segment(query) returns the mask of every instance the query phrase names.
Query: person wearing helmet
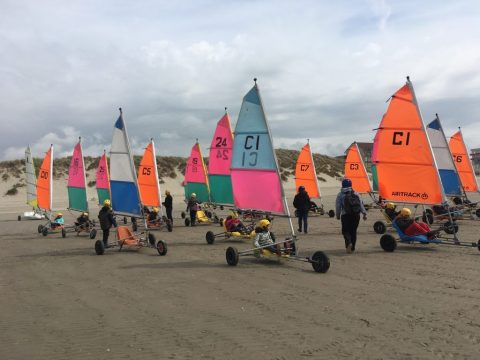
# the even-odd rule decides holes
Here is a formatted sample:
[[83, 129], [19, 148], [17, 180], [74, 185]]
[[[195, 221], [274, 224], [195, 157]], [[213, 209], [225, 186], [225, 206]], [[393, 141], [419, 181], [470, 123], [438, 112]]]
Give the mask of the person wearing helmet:
[[167, 220], [168, 218], [173, 226], [173, 219], [172, 215], [173, 207], [173, 199], [169, 190], [166, 190], [165, 193], [165, 198], [162, 204], [164, 207], [166, 212]]
[[89, 216], [88, 212], [84, 212], [76, 219], [75, 226], [78, 227], [85, 228], [86, 226], [89, 222]]
[[387, 202], [385, 205], [385, 213], [392, 222], [399, 213], [400, 212], [396, 211], [396, 206], [395, 204], [391, 202]]
[[196, 216], [198, 209], [199, 211], [199, 206], [200, 202], [198, 201], [195, 193], [191, 193], [191, 195], [187, 203], [187, 207], [186, 211], [190, 213], [191, 226], [195, 226], [196, 220]]
[[294, 198], [293, 204], [296, 210], [297, 215], [298, 219], [298, 232], [302, 232], [302, 222], [303, 224], [303, 230], [306, 235], [308, 232], [308, 225], [307, 221], [308, 217], [308, 213], [311, 206], [310, 197], [306, 191], [304, 186], [299, 186], [298, 191]]
[[341, 220], [342, 232], [344, 239], [347, 253], [352, 253], [355, 249], [357, 237], [357, 231], [360, 219], [360, 214], [363, 214], [364, 222], [367, 218], [366, 211], [363, 203], [359, 195], [352, 188], [352, 181], [345, 177], [342, 181], [342, 187], [336, 198], [336, 216], [338, 220]]
[[117, 227], [117, 224], [113, 215], [113, 212], [111, 208], [111, 203], [109, 199], [106, 199], [103, 204], [103, 206], [100, 211], [98, 216], [101, 229], [103, 233], [103, 242], [105, 247], [108, 247], [108, 240], [111, 226]]
[[60, 227], [64, 225], [64, 220], [63, 215], [61, 212], [57, 212], [55, 217], [51, 224], [52, 229], [54, 229]]
[[270, 222], [268, 219], [263, 219], [258, 222], [258, 225], [255, 229], [256, 235], [254, 239], [254, 246], [258, 248], [263, 248], [271, 252], [275, 253], [279, 253], [279, 248], [275, 243], [273, 239], [269, 230]]
[[153, 211], [149, 211], [147, 217], [147, 221], [150, 226], [156, 226], [160, 224], [159, 211], [161, 210], [157, 207], [155, 207], [151, 210]]
[[432, 230], [429, 225], [424, 222], [418, 221], [411, 216], [411, 210], [408, 208], [402, 208], [397, 216], [394, 221], [400, 229], [404, 233], [409, 236], [424, 235], [430, 240], [436, 237], [441, 230]]
[[242, 233], [246, 232], [246, 228], [245, 226], [238, 217], [236, 213], [235, 212], [231, 215], [227, 216], [226, 220], [225, 221], [225, 228], [230, 232], [238, 232]]

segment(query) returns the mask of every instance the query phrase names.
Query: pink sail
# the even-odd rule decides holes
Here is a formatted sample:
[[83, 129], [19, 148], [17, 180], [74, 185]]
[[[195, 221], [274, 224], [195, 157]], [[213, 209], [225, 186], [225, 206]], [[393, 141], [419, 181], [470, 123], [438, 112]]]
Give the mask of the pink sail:
[[82, 151], [80, 142], [75, 145], [75, 146], [70, 165], [69, 169], [68, 186], [71, 187], [81, 188], [85, 188], [85, 179], [83, 159]]
[[218, 122], [214, 136], [211, 143], [208, 169], [210, 175], [230, 175], [231, 159], [233, 143], [233, 135], [228, 114], [226, 113]]
[[185, 172], [185, 183], [207, 183], [206, 172], [204, 163], [200, 148], [199, 143], [195, 143], [192, 148], [190, 157], [188, 159]]
[[101, 156], [98, 167], [96, 171], [96, 185], [97, 189], [105, 189], [109, 190], [110, 189], [109, 184], [109, 180], [107, 162], [106, 154], [105, 153]]

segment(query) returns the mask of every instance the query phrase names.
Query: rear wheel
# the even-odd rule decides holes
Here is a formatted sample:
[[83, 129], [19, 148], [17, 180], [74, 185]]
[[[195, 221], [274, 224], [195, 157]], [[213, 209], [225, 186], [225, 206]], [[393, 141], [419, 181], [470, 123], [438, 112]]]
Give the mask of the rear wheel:
[[215, 236], [213, 232], [212, 231], [208, 231], [206, 234], [206, 239], [207, 243], [211, 245], [212, 244], [213, 244], [215, 240]]
[[189, 218], [185, 218], [184, 222], [186, 227], [190, 226], [190, 219]]
[[380, 239], [380, 245], [384, 251], [389, 252], [394, 252], [397, 246], [397, 243], [395, 239], [392, 235], [388, 234], [384, 234]]
[[63, 227], [61, 230], [61, 234], [62, 238], [65, 238], [66, 236], [66, 231]]
[[159, 240], [156, 245], [156, 249], [157, 249], [159, 255], [161, 256], [165, 256], [167, 254], [167, 250], [168, 251], [166, 242]]
[[329, 210], [328, 213], [329, 217], [332, 218], [335, 216], [335, 211], [333, 210]]
[[448, 222], [444, 223], [444, 231], [448, 234], [454, 234], [458, 232], [458, 226], [455, 222], [451, 223], [450, 221], [446, 221]]
[[226, 258], [227, 264], [231, 266], [235, 266], [238, 264], [239, 258], [238, 250], [237, 249], [233, 247], [229, 247], [226, 251]]
[[103, 255], [105, 251], [105, 248], [103, 242], [104, 241], [98, 240], [95, 243], [95, 253], [98, 255]]
[[95, 239], [97, 232], [97, 230], [96, 229], [92, 229], [90, 232], [89, 237], [90, 235], [90, 239]]
[[47, 227], [43, 227], [42, 230], [42, 234], [43, 236], [47, 236], [48, 234], [48, 229]]
[[153, 247], [155, 247], [156, 241], [156, 239], [153, 233], [149, 232], [147, 237], [149, 245]]
[[376, 221], [373, 225], [373, 227], [374, 231], [378, 234], [384, 234], [386, 231], [386, 224], [382, 221]]
[[321, 251], [316, 251], [312, 256], [310, 260], [313, 268], [315, 272], [320, 273], [326, 273], [329, 269], [330, 265], [330, 261], [328, 257], [325, 253]]
[[38, 225], [38, 229], [37, 227], [38, 233], [42, 233], [44, 226], [42, 225]]

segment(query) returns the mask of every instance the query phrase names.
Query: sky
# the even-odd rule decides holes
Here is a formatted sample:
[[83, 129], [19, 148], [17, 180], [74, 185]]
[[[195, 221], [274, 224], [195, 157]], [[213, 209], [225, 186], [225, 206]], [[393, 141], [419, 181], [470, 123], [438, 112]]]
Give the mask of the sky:
[[0, 160], [22, 158], [26, 146], [30, 144], [34, 156], [41, 158], [52, 142], [57, 156], [69, 155], [80, 135], [87, 155], [97, 156], [110, 147], [114, 123], [122, 106], [134, 153], [140, 154], [150, 138], [155, 138], [158, 155], [187, 156], [197, 137], [206, 154], [216, 123], [223, 115], [226, 106], [235, 125], [243, 97], [253, 85], [253, 77], [257, 78], [275, 147], [298, 149], [309, 139], [314, 152], [341, 156], [352, 141], [372, 141], [374, 133], [387, 107], [387, 99], [405, 83], [405, 76], [410, 75], [425, 123], [430, 122], [438, 112], [447, 136], [452, 135], [460, 125], [468, 148], [480, 148], [480, 4], [477, 0], [435, 1], [382, 1], [378, 0], [338, 1], [277, 0], [253, 1], [75, 0], [0, 0]]

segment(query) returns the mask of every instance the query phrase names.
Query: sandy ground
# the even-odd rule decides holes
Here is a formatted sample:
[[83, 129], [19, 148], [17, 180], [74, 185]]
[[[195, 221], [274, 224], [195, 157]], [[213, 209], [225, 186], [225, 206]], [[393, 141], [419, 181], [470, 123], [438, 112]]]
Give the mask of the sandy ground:
[[[386, 253], [379, 247], [379, 236], [372, 231], [373, 220], [381, 218], [378, 212], [370, 211], [368, 220], [361, 223], [356, 254], [346, 255], [338, 221], [324, 217], [311, 217], [309, 235], [299, 235], [300, 254], [307, 256], [317, 250], [324, 250], [332, 261], [328, 274], [316, 274], [309, 264], [290, 261], [277, 262], [243, 257], [237, 267], [229, 267], [225, 261], [225, 249], [232, 245], [244, 250], [250, 247], [249, 241], [219, 241], [212, 245], [205, 244], [206, 230], [221, 230], [216, 226], [183, 227], [180, 217], [181, 206], [177, 203], [175, 210], [175, 227], [173, 233], [155, 232], [156, 237], [168, 242], [168, 254], [161, 258], [154, 249], [145, 248], [135, 251], [108, 250], [104, 256], [95, 255], [92, 240], [70, 234], [64, 240], [58, 233], [43, 237], [35, 231], [40, 221], [16, 221], [17, 213], [6, 213], [6, 207], [15, 205], [24, 210], [20, 198], [8, 205], [2, 199], [0, 270], [0, 359], [268, 359], [339, 358], [381, 359], [436, 358], [478, 358], [480, 353], [480, 253], [477, 249], [443, 246], [399, 245], [395, 253]], [[479, 238], [479, 221], [461, 221], [459, 235], [462, 240], [476, 242]], [[288, 234], [288, 220], [276, 218], [273, 229], [278, 237]], [[326, 209], [332, 208], [337, 187], [324, 188]], [[73, 219], [67, 212], [67, 223]]]

